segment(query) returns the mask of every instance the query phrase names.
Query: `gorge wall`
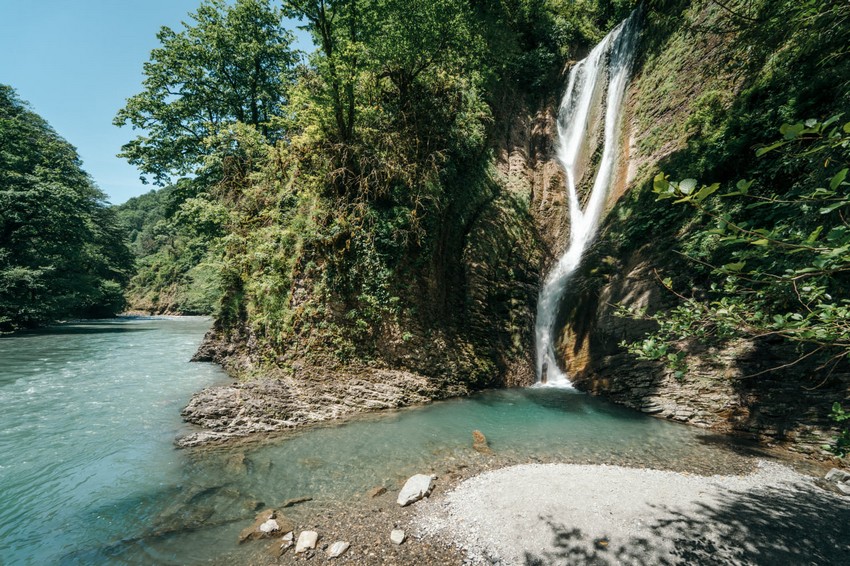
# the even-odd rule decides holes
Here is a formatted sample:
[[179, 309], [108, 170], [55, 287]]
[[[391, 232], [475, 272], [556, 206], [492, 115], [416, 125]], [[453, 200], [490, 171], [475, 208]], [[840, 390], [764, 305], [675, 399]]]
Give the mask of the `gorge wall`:
[[[656, 204], [650, 180], [659, 169], [678, 177], [706, 175], [741, 179], [748, 171], [739, 164], [726, 173], [698, 163], [695, 149], [722, 127], [717, 118], [727, 112], [753, 80], [736, 57], [741, 57], [734, 19], [714, 2], [677, 3], [683, 11], [679, 22], [650, 13], [641, 40], [641, 51], [629, 92], [620, 180], [611, 193], [605, 224], [562, 302], [563, 329], [557, 347], [575, 387], [658, 417], [752, 437], [768, 443], [783, 443], [793, 450], [820, 457], [828, 456], [821, 446], [829, 444], [839, 430], [828, 417], [832, 403], [850, 398], [850, 373], [840, 367], [827, 375], [814, 364], [801, 363], [786, 367], [795, 357], [794, 350], [780, 340], [737, 340], [718, 347], [692, 346], [687, 357], [688, 372], [678, 378], [660, 362], [641, 361], [617, 344], [639, 340], [655, 323], [616, 316], [617, 305], [654, 312], [674, 306], [677, 298], [660, 283], [663, 274], [686, 274], [694, 265], [675, 252], [679, 239], [690, 230], [706, 229], [665, 202]], [[543, 232], [556, 233], [543, 215], [537, 219]], [[752, 149], [744, 146], [739, 153], [752, 160]]]

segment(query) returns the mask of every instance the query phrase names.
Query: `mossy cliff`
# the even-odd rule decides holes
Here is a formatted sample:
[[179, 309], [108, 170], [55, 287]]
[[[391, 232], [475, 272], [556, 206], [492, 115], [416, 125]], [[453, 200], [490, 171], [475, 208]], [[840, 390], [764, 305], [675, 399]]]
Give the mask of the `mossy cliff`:
[[765, 185], [789, 179], [804, 183], [807, 171], [795, 171], [779, 158], [756, 159], [755, 147], [776, 140], [781, 123], [825, 118], [847, 110], [847, 83], [837, 80], [848, 67], [846, 51], [831, 54], [825, 38], [818, 57], [812, 57], [814, 43], [791, 15], [799, 8], [788, 3], [734, 3], [699, 2], [666, 2], [667, 12], [648, 11], [641, 42], [641, 50], [628, 98], [626, 174], [612, 198], [604, 225], [563, 303], [565, 324], [559, 338], [560, 353], [577, 387], [656, 416], [786, 444], [797, 451], [820, 456], [838, 431], [829, 417], [831, 404], [850, 398], [850, 373], [844, 363], [827, 366], [808, 360], [797, 363], [801, 352], [777, 337], [687, 344], [686, 370], [679, 373], [659, 362], [638, 359], [618, 344], [640, 340], [655, 323], [616, 315], [618, 305], [652, 314], [678, 305], [680, 299], [663, 282], [667, 277], [687, 296], [702, 297], [715, 280], [710, 269], [690, 257], [716, 264], [717, 243], [709, 234], [709, 219], [690, 208], [656, 201], [651, 179], [661, 170], [673, 179], [696, 178], [708, 183], [716, 181], [729, 191], [738, 179], [758, 179]]

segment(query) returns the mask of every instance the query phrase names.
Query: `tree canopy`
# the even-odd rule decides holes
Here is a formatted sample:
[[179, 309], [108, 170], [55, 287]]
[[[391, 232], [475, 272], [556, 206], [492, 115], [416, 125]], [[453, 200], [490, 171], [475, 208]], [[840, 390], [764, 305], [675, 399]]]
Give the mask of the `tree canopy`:
[[129, 99], [113, 121], [118, 126], [130, 125], [145, 132], [122, 147], [120, 155], [139, 168], [145, 181], [150, 175], [157, 184], [167, 184], [172, 175], [194, 174], [210, 151], [205, 140], [229, 124], [239, 122], [255, 126], [271, 143], [283, 134], [281, 123], [274, 120], [283, 114], [297, 56], [291, 49], [292, 34], [282, 26], [283, 10], [271, 6], [270, 0], [238, 0], [232, 6], [223, 0], [205, 0], [180, 32], [164, 26], [157, 35], [161, 45], [152, 51], [150, 60], [144, 64], [144, 90]]
[[64, 317], [99, 316], [113, 314], [123, 307], [122, 285], [126, 282], [132, 263], [124, 235], [102, 193], [83, 170], [76, 150], [19, 99], [11, 87], [0, 84], [0, 332], [41, 324]]

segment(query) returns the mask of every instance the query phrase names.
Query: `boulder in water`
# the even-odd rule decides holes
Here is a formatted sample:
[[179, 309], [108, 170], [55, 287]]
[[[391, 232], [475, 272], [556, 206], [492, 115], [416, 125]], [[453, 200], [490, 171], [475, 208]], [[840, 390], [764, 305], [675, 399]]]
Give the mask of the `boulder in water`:
[[434, 476], [423, 474], [416, 474], [408, 479], [398, 495], [397, 502], [400, 506], [406, 506], [428, 496], [433, 488], [433, 484]]

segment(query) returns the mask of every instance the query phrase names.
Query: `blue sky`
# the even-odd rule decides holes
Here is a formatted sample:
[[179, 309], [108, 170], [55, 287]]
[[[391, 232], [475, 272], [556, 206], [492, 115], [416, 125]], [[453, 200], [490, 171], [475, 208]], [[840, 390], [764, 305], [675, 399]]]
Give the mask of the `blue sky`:
[[[30, 103], [33, 110], [47, 120], [59, 134], [77, 148], [86, 170], [115, 205], [150, 190], [153, 186], [141, 184], [137, 170], [116, 155], [122, 145], [131, 139], [134, 133], [129, 127], [119, 128], [112, 125], [112, 120], [127, 98], [141, 91], [143, 61], [148, 61], [150, 50], [157, 46], [156, 33], [163, 24], [178, 30], [201, 0], [0, 0], [0, 82], [15, 87], [20, 98]], [[310, 45], [303, 32], [293, 30], [300, 34], [295, 47], [306, 49]]]

